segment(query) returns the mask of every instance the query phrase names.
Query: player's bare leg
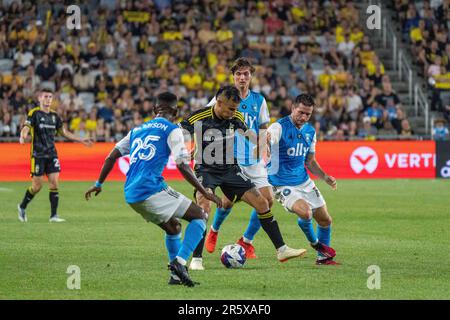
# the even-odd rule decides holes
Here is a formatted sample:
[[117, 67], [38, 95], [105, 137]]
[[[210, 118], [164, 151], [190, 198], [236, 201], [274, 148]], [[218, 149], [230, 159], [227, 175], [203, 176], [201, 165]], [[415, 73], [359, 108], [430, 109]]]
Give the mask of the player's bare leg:
[[303, 219], [311, 219], [312, 217], [312, 211], [310, 207], [306, 201], [301, 199], [299, 199], [293, 205], [291, 210], [298, 216]]
[[273, 199], [274, 197], [272, 187], [266, 186], [268, 187], [263, 187], [258, 189], [261, 194], [266, 200], [268, 203], [269, 208], [271, 208], [273, 205]]
[[[193, 255], [189, 268], [191, 270], [204, 270], [202, 256], [204, 244], [205, 243], [206, 231], [205, 232], [203, 236], [203, 237], [195, 249]], [[209, 216], [211, 211], [211, 201], [204, 197], [200, 192], [196, 192], [195, 194], [196, 200], [197, 205]], [[207, 191], [213, 191], [209, 188], [206, 188]]]
[[32, 181], [32, 190], [36, 195], [42, 188], [43, 183], [44, 185], [44, 176], [33, 176]]
[[327, 227], [331, 225], [332, 223], [332, 219], [328, 212], [327, 207], [325, 204], [323, 207], [318, 208], [314, 210], [313, 216], [314, 218], [320, 226], [325, 227]]
[[333, 258], [335, 256], [335, 252], [333, 248], [329, 247], [327, 243], [322, 243], [319, 238], [314, 231], [314, 228], [312, 222], [313, 213], [310, 206], [306, 201], [302, 199], [298, 199], [292, 206], [291, 211], [298, 215], [298, 224], [304, 233], [310, 243], [311, 246], [322, 255], [329, 258]]
[[51, 206], [51, 213], [49, 221], [52, 222], [64, 222], [65, 220], [59, 217], [57, 213], [58, 206], [59, 202], [59, 193], [58, 189], [59, 183], [59, 172], [56, 172], [48, 174], [49, 188], [49, 199]]
[[43, 183], [43, 176], [33, 176], [32, 179], [32, 183], [31, 187], [28, 188], [22, 201], [18, 206], [18, 217], [21, 222], [27, 222], [26, 209], [27, 206], [38, 192], [41, 190]]
[[288, 247], [285, 243], [282, 236], [277, 222], [274, 218], [269, 206], [268, 202], [256, 188], [253, 188], [248, 191], [242, 196], [242, 200], [249, 204], [257, 211], [262, 227], [269, 237], [274, 245], [277, 251], [277, 257], [280, 262], [284, 262], [292, 258], [303, 256], [307, 251], [304, 249], [293, 249]]

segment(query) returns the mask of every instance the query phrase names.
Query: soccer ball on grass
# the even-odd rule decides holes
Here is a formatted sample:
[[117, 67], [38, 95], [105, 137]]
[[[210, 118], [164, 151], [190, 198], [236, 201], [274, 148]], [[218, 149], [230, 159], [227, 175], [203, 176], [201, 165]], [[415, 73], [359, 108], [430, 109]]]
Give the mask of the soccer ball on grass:
[[241, 268], [243, 267], [246, 260], [245, 249], [241, 246], [238, 244], [229, 244], [224, 247], [221, 252], [221, 261], [224, 266], [228, 268]]

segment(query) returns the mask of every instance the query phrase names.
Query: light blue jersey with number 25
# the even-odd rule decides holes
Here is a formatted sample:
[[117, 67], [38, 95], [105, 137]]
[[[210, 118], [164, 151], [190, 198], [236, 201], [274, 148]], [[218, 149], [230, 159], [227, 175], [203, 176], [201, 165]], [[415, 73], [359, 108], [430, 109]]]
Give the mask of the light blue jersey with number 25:
[[[163, 170], [167, 163], [171, 152], [170, 146], [168, 144], [168, 138], [171, 132], [179, 127], [164, 118], [155, 118], [131, 130], [124, 142], [120, 142], [115, 146], [123, 155], [129, 152], [130, 158], [130, 166], [126, 176], [125, 191], [125, 196], [127, 203], [134, 203], [143, 201], [152, 195], [162, 191], [167, 186], [162, 175]], [[122, 145], [129, 145], [125, 147]]]

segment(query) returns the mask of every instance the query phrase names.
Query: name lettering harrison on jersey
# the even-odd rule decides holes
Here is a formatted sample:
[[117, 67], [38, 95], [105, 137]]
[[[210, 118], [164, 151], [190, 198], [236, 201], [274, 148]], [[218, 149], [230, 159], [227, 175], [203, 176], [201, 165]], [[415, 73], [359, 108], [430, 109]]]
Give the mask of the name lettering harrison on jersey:
[[[267, 106], [263, 104], [265, 101], [263, 96], [259, 93], [250, 90], [248, 95], [246, 98], [241, 100], [238, 110], [244, 115], [244, 119], [249, 129], [253, 130], [258, 135], [260, 126], [270, 120], [267, 114], [267, 119], [262, 119], [260, 112], [264, 112], [261, 107], [267, 108]], [[240, 135], [236, 135], [236, 141], [235, 156], [239, 164], [243, 166], [249, 166], [258, 163], [258, 159], [254, 157], [253, 150], [257, 145]]]
[[166, 188], [167, 186], [162, 175], [163, 170], [167, 163], [171, 152], [170, 148], [167, 142], [169, 134], [178, 126], [163, 118], [155, 118], [130, 131], [130, 166], [126, 176], [125, 191], [125, 198], [128, 203], [134, 203], [142, 201]]
[[[165, 131], [169, 129], [169, 126], [163, 123], [158, 122], [154, 122], [150, 121], [141, 125], [141, 126], [134, 129], [132, 130], [135, 132], [140, 131], [138, 130], [143, 130], [152, 128], [161, 129]], [[160, 119], [162, 119], [161, 117]]]
[[268, 166], [268, 175], [269, 183], [274, 186], [296, 186], [306, 182], [309, 178], [305, 165], [306, 160], [309, 154], [315, 151], [310, 149], [315, 140], [315, 129], [308, 123], [304, 124], [300, 129], [296, 128], [289, 115], [277, 121], [282, 126], [281, 137], [278, 143], [271, 146], [271, 161]]

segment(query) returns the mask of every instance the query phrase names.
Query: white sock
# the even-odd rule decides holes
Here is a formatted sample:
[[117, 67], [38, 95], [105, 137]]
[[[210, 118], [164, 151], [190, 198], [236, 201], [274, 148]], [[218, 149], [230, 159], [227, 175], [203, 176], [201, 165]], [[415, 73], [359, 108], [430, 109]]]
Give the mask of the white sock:
[[277, 249], [277, 251], [281, 253], [285, 251], [287, 249], [287, 245], [283, 245], [283, 246]]
[[187, 263], [186, 260], [185, 260], [182, 258], [178, 256], [176, 258], [178, 262], [184, 266], [186, 266]]
[[318, 242], [318, 238], [314, 243], [311, 243], [313, 246], [318, 244], [319, 240]]
[[243, 236], [243, 242], [250, 244], [252, 244], [253, 240], [247, 239], [247, 238]]
[[215, 230], [212, 225], [210, 228], [213, 232], [218, 232], [218, 230]]

